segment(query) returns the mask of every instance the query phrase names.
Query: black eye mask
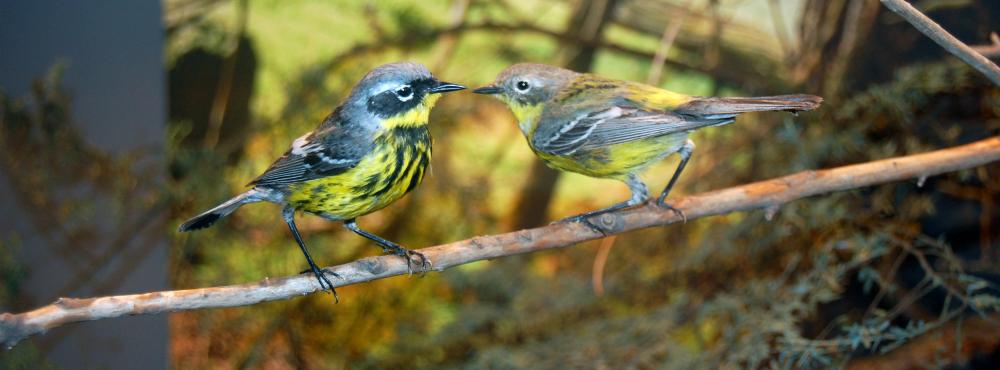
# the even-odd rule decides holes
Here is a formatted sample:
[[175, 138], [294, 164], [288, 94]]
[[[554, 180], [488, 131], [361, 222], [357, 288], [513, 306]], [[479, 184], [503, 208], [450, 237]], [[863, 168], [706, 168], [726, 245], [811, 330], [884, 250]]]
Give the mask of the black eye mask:
[[[426, 78], [413, 81], [409, 84], [409, 88], [404, 87], [385, 91], [368, 99], [367, 110], [374, 115], [381, 118], [389, 118], [409, 111], [421, 103], [428, 92], [437, 83], [432, 79]], [[407, 96], [412, 98], [406, 99]]]

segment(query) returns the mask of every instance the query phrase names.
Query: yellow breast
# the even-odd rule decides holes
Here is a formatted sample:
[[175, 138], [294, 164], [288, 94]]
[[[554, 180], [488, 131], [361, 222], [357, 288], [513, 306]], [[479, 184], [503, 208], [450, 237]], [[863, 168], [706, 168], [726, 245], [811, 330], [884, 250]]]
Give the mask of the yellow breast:
[[652, 164], [677, 151], [687, 137], [686, 132], [668, 135], [618, 144], [596, 149], [578, 151], [570, 155], [563, 156], [550, 154], [535, 150], [536, 153], [545, 164], [554, 169], [578, 173], [592, 177], [624, 179], [627, 175], [641, 171]]
[[291, 186], [287, 201], [297, 209], [316, 214], [332, 220], [341, 220], [352, 219], [379, 210], [399, 199], [420, 184], [431, 159], [431, 138], [425, 126], [405, 126], [400, 125], [385, 130], [383, 134], [376, 137], [373, 150], [360, 161], [355, 167], [341, 174], [313, 180]]

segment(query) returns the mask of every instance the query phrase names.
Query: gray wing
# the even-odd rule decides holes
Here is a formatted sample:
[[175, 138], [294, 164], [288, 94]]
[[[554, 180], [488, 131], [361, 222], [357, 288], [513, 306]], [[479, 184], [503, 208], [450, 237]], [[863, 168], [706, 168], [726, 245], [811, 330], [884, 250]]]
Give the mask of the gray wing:
[[544, 113], [540, 120], [545, 124], [539, 126], [532, 138], [532, 144], [538, 150], [555, 155], [569, 155], [581, 150], [588, 150], [654, 137], [689, 131], [703, 127], [727, 124], [733, 122], [733, 115], [718, 117], [703, 117], [682, 114], [670, 111], [658, 111], [644, 110], [625, 104], [579, 113], [565, 118], [547, 117]]
[[271, 187], [283, 187], [291, 184], [339, 174], [344, 172], [356, 166], [363, 156], [371, 150], [372, 142], [359, 137], [353, 136], [338, 127], [331, 128], [307, 134], [295, 140], [291, 148], [256, 179], [248, 185]]

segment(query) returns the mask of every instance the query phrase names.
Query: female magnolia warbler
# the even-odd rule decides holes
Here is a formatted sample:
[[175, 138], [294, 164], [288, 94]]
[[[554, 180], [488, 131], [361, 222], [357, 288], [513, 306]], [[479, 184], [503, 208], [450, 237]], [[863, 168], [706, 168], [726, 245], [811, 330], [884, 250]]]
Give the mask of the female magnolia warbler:
[[509, 106], [515, 115], [531, 149], [550, 167], [594, 177], [616, 179], [626, 183], [632, 194], [630, 200], [562, 220], [581, 222], [601, 233], [601, 229], [588, 221], [589, 217], [641, 204], [649, 198], [645, 184], [637, 176], [638, 172], [673, 153], [679, 153], [681, 161], [656, 203], [673, 211], [683, 218], [683, 213], [666, 203], [665, 199], [690, 158], [695, 145], [687, 136], [695, 129], [732, 123], [738, 114], [759, 111], [804, 111], [819, 107], [822, 97], [810, 95], [788, 95], [746, 98], [709, 98], [689, 96], [634, 82], [609, 79], [542, 64], [515, 64], [501, 72], [492, 85], [476, 89], [474, 93], [494, 95]]
[[353, 89], [348, 96], [315, 130], [296, 139], [289, 150], [258, 177], [249, 183], [249, 190], [183, 223], [179, 229], [183, 232], [206, 228], [245, 204], [264, 201], [283, 205], [283, 217], [322, 289], [329, 289], [336, 295], [333, 285], [321, 272], [311, 257], [297, 229], [294, 219], [295, 211], [309, 212], [329, 220], [342, 221], [346, 228], [380, 245], [384, 252], [404, 257], [411, 273], [411, 256], [418, 258], [422, 267], [426, 269], [429, 264], [427, 257], [358, 228], [355, 219], [385, 207], [415, 188], [421, 181], [430, 163], [431, 139], [428, 129], [429, 114], [441, 93], [466, 89], [460, 85], [438, 81], [423, 65], [403, 62], [383, 65], [369, 72]]

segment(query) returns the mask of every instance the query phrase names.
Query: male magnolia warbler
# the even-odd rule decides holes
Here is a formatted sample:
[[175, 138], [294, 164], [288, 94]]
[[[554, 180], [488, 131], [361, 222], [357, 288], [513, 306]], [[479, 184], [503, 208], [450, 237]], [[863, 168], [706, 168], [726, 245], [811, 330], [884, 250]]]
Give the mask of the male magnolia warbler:
[[429, 262], [425, 256], [360, 229], [354, 219], [385, 207], [415, 188], [422, 180], [430, 161], [432, 142], [427, 128], [430, 112], [441, 93], [466, 89], [460, 85], [438, 81], [423, 65], [403, 62], [383, 65], [369, 72], [353, 89], [347, 98], [311, 132], [296, 139], [289, 150], [258, 177], [249, 183], [251, 189], [187, 221], [180, 226], [180, 231], [190, 231], [208, 227], [245, 204], [264, 201], [283, 205], [283, 217], [322, 289], [329, 289], [336, 295], [333, 285], [321, 272], [311, 257], [294, 222], [294, 211], [305, 211], [333, 221], [343, 221], [346, 228], [380, 245], [384, 252], [404, 257], [410, 272], [411, 256], [418, 258], [422, 267], [427, 269]]
[[626, 183], [632, 194], [630, 200], [562, 220], [581, 222], [598, 231], [602, 230], [588, 221], [589, 217], [641, 204], [649, 198], [645, 184], [637, 176], [638, 172], [673, 153], [680, 153], [680, 163], [659, 198], [657, 204], [672, 210], [683, 218], [683, 213], [666, 203], [665, 199], [690, 158], [695, 145], [687, 136], [695, 129], [732, 123], [737, 114], [758, 111], [804, 111], [819, 107], [822, 97], [807, 95], [788, 95], [746, 98], [709, 98], [689, 96], [634, 82], [615, 80], [541, 64], [515, 64], [501, 72], [492, 85], [476, 89], [475, 93], [494, 95], [509, 106], [515, 115], [531, 149], [550, 167], [594, 177], [616, 179]]

